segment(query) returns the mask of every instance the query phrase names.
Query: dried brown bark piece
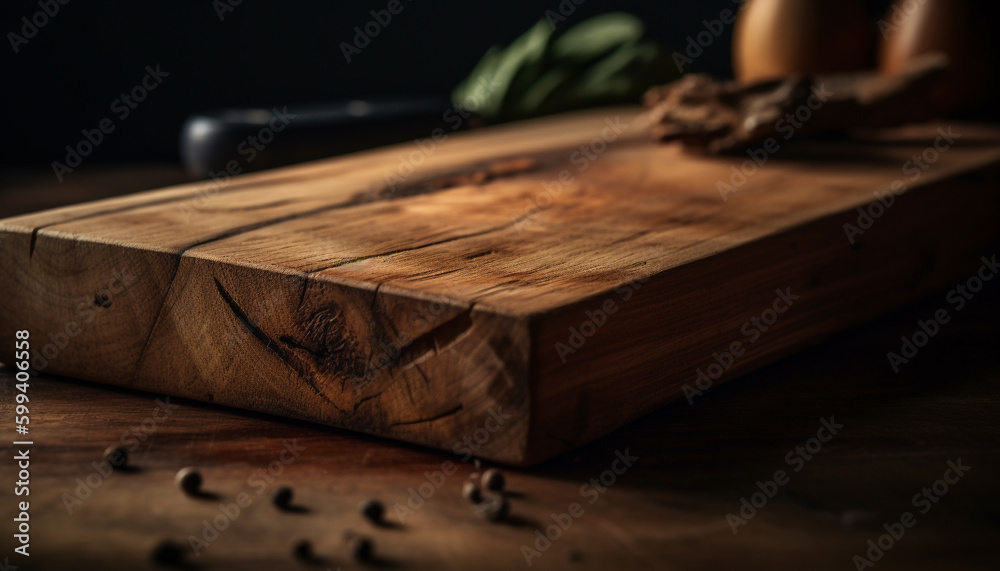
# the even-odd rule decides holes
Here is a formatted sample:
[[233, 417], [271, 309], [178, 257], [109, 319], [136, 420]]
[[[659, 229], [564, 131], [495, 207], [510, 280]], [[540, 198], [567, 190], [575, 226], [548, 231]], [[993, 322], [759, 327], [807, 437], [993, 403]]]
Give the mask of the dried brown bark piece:
[[854, 128], [886, 127], [931, 119], [939, 111], [930, 98], [932, 88], [948, 67], [947, 58], [934, 54], [918, 60], [904, 73], [892, 76], [868, 72], [812, 77], [796, 77], [745, 84], [735, 81], [720, 81], [705, 75], [693, 74], [667, 85], [654, 88], [646, 93], [645, 100], [654, 137], [663, 142], [678, 141], [689, 148], [715, 154], [739, 152], [780, 134], [783, 138], [793, 129], [796, 136], [801, 137], [827, 131]]

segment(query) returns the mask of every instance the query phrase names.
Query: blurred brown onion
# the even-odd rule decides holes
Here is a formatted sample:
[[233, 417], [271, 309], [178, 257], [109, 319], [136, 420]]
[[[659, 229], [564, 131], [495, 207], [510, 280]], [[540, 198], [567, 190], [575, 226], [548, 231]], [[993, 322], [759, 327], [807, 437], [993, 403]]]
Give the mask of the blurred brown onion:
[[733, 47], [735, 74], [738, 79], [746, 82], [797, 75], [849, 71], [870, 67], [872, 63], [872, 41], [873, 31], [861, 0], [748, 0], [736, 24]]
[[966, 0], [896, 0], [879, 24], [882, 40], [879, 51], [879, 66], [884, 73], [899, 74], [919, 55], [937, 51], [949, 57], [951, 67], [933, 94], [936, 101], [947, 112], [975, 107], [989, 96], [991, 75], [996, 59], [989, 46], [990, 40], [989, 16], [980, 13], [983, 4]]

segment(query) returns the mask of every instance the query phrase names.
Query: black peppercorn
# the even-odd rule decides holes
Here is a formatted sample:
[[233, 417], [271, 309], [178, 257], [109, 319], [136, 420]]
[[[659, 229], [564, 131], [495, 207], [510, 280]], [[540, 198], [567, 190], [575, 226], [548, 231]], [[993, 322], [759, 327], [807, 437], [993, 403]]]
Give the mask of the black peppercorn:
[[378, 524], [382, 522], [382, 518], [384, 514], [384, 508], [381, 502], [376, 499], [368, 499], [360, 505], [360, 510], [363, 516], [372, 522]]
[[503, 490], [505, 483], [505, 477], [499, 470], [493, 469], [489, 469], [484, 472], [482, 478], [482, 484], [483, 488], [493, 491], [499, 491]]
[[295, 558], [305, 561], [312, 560], [314, 556], [314, 553], [312, 545], [308, 540], [303, 540], [296, 543], [293, 547], [293, 554]]
[[281, 486], [273, 491], [272, 496], [272, 500], [275, 506], [282, 510], [286, 510], [290, 508], [293, 496], [293, 491], [291, 487], [285, 486]]
[[509, 512], [509, 504], [506, 498], [500, 494], [489, 494], [483, 497], [482, 501], [473, 508], [476, 514], [485, 519], [493, 522], [502, 520], [506, 518]]
[[109, 463], [112, 468], [121, 468], [126, 466], [128, 461], [128, 451], [123, 447], [116, 447], [112, 446], [107, 448], [104, 452], [103, 457], [104, 460]]
[[177, 564], [182, 560], [184, 553], [184, 549], [174, 542], [169, 540], [162, 542], [155, 547], [152, 553], [152, 558], [156, 564]]
[[359, 561], [371, 561], [374, 553], [374, 547], [372, 542], [369, 538], [362, 536], [354, 536], [349, 541], [349, 549], [353, 558]]
[[196, 495], [200, 493], [202, 482], [202, 476], [197, 470], [191, 467], [186, 467], [177, 472], [175, 479], [176, 484], [186, 493], [190, 495]]
[[479, 504], [482, 500], [482, 492], [479, 486], [476, 482], [468, 481], [464, 483], [462, 490], [462, 494], [464, 498], [474, 504]]

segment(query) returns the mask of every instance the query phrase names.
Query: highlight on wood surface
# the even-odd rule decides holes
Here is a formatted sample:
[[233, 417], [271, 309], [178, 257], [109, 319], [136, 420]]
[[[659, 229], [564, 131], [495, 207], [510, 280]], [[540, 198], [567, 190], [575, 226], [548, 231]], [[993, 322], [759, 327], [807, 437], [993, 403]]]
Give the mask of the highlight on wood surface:
[[[453, 135], [409, 173], [398, 167], [415, 148], [410, 144], [231, 179], [213, 194], [203, 182], [0, 220], [0, 336], [28, 328], [36, 340], [32, 364], [37, 370], [306, 420], [517, 465], [531, 465], [607, 433], [642, 414], [767, 363], [839, 330], [926, 294], [975, 268], [997, 234], [1000, 129], [968, 125], [932, 125], [872, 133], [854, 140], [782, 142], [782, 154], [753, 158], [696, 157], [651, 140], [635, 109], [607, 108]], [[937, 144], [934, 162], [915, 176], [907, 165]], [[773, 315], [766, 327], [746, 326], [753, 318]]]

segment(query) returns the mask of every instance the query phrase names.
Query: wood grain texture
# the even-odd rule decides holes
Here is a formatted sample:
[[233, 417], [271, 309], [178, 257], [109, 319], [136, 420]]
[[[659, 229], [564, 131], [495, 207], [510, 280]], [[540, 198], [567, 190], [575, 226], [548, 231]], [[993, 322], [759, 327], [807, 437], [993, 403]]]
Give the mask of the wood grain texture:
[[[229, 180], [220, 186], [188, 185], [0, 221], [2, 336], [24, 327], [53, 342], [44, 371], [313, 421], [445, 449], [494, 427], [498, 413], [511, 416], [480, 445], [477, 455], [510, 464], [531, 464], [586, 442], [676, 398], [717, 353], [741, 338], [740, 325], [771, 304], [779, 288], [802, 298], [726, 372], [723, 381], [926, 293], [963, 274], [997, 235], [1000, 130], [972, 125], [954, 127], [963, 137], [914, 182], [903, 166], [933, 143], [940, 125], [920, 127], [848, 140], [789, 145], [723, 201], [716, 185], [731, 178], [732, 160], [697, 158], [649, 142], [633, 111], [612, 108], [453, 136], [436, 147], [404, 181], [390, 177], [417, 147], [407, 145]], [[842, 227], [899, 179], [910, 188], [854, 245]], [[568, 357], [557, 348], [610, 299], [616, 311]]]
[[[1000, 334], [1000, 283], [994, 281], [949, 322], [913, 362], [894, 375], [884, 355], [945, 303], [946, 290], [710, 391], [692, 407], [682, 403], [664, 407], [596, 441], [528, 470], [506, 470], [513, 521], [494, 525], [476, 518], [460, 495], [463, 481], [478, 469], [461, 457], [333, 429], [173, 398], [176, 409], [150, 424], [162, 396], [48, 376], [32, 378], [31, 558], [10, 557], [20, 569], [162, 569], [149, 560], [153, 547], [167, 538], [184, 546], [243, 491], [254, 499], [198, 556], [188, 552], [189, 569], [365, 569], [352, 561], [342, 535], [347, 530], [369, 535], [387, 568], [423, 570], [527, 569], [521, 550], [573, 502], [583, 503], [584, 513], [529, 569], [814, 570], [855, 569], [852, 557], [860, 554], [906, 511], [916, 514], [917, 522], [874, 567], [890, 571], [995, 569], [1000, 467]], [[67, 511], [64, 496], [74, 497], [106, 447], [124, 439], [136, 470], [103, 478], [90, 495]], [[788, 470], [791, 480], [734, 535], [725, 518], [778, 469]], [[912, 496], [942, 477], [947, 462], [959, 459], [971, 470], [923, 515], [912, 505]], [[785, 462], [786, 455], [815, 435], [821, 418], [832, 417], [845, 428], [797, 472]], [[580, 488], [609, 468], [617, 451], [627, 450], [640, 458], [591, 504]], [[400, 523], [394, 510], [449, 460], [459, 466], [415, 512]], [[186, 465], [199, 468], [214, 499], [187, 498], [172, 484], [175, 472]], [[393, 527], [375, 527], [359, 516], [358, 503], [376, 497], [387, 506]], [[12, 419], [16, 392], [11, 368], [0, 368], [0, 418]], [[292, 485], [296, 503], [309, 511], [284, 514], [268, 501], [271, 490]], [[325, 566], [300, 565], [290, 554], [293, 543], [311, 539]], [[302, 452], [268, 480], [253, 476], [271, 465], [293, 439]], [[0, 480], [15, 481], [14, 449], [7, 438], [1, 445]], [[9, 523], [15, 516], [15, 497], [9, 488], [0, 504], [0, 518]], [[4, 556], [12, 552], [11, 536], [0, 536]]]

